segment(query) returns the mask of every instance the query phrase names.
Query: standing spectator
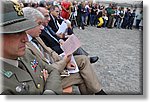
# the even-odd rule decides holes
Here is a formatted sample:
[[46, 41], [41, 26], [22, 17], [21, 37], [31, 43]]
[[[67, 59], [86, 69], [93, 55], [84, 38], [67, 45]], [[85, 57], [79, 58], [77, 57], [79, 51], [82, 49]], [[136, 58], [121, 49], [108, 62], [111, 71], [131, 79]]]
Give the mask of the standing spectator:
[[143, 10], [141, 10], [139, 14], [136, 15], [136, 28], [139, 29], [139, 25], [142, 19], [143, 19], [142, 15], [143, 17]]
[[72, 3], [71, 10], [71, 14], [69, 18], [70, 22], [71, 20], [71, 25], [72, 27], [76, 27], [77, 25], [77, 21], [76, 20], [77, 16], [77, 12], [76, 1]]
[[87, 12], [85, 8], [85, 2], [80, 3], [82, 4], [81, 8], [82, 6], [81, 10], [82, 14], [81, 12], [82, 15], [81, 16], [83, 25], [85, 26], [86, 24], [86, 14]]
[[85, 16], [85, 25], [89, 24], [86, 22], [88, 22], [88, 18], [90, 13], [89, 9], [90, 11], [90, 9], [88, 1], [85, 1], [85, 13], [86, 11]]
[[112, 25], [112, 27], [116, 27], [117, 17], [117, 13], [118, 11], [117, 6], [113, 8], [114, 10], [114, 17]]
[[116, 27], [120, 29], [123, 21], [124, 15], [124, 7], [120, 7], [117, 13], [118, 17], [117, 15], [117, 21], [116, 25], [118, 25]]
[[116, 7], [115, 13], [114, 17], [115, 15], [114, 19], [115, 17], [114, 27], [117, 27], [117, 23], [119, 15], [119, 9], [121, 8]]
[[79, 3], [77, 11], [77, 22], [79, 29], [83, 29], [84, 31], [84, 25], [82, 21], [82, 17], [83, 13], [82, 15], [83, 11], [83, 8], [82, 3]]
[[133, 24], [135, 17], [136, 14], [135, 13], [136, 10], [132, 10], [134, 11], [131, 13], [130, 19], [129, 17], [128, 27], [127, 28], [132, 30]]
[[105, 9], [107, 10], [108, 22], [107, 26], [108, 28], [112, 28], [113, 18], [113, 16], [115, 12], [114, 12], [112, 4], [109, 4], [109, 7]]
[[94, 22], [96, 19], [97, 12], [96, 3], [95, 5], [93, 4], [91, 11], [90, 22], [91, 26], [96, 25], [94, 23], [96, 22]]
[[129, 19], [131, 15], [131, 11], [128, 7], [127, 10], [128, 11], [126, 11], [123, 19], [122, 28], [125, 29], [127, 28], [127, 25], [129, 21]]
[[61, 5], [62, 9], [61, 13], [61, 17], [65, 19], [69, 19], [70, 15], [70, 9], [71, 3], [70, 2], [66, 0], [62, 0]]
[[89, 12], [87, 21], [87, 25], [90, 25], [90, 19], [91, 13], [92, 5], [93, 4], [89, 3]]

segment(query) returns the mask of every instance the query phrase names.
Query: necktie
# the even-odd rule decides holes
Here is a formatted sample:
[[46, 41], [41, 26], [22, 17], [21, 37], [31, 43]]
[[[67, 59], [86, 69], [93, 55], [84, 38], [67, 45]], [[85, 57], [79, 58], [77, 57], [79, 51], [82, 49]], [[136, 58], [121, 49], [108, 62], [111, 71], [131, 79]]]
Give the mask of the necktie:
[[59, 27], [58, 27], [56, 19], [54, 20], [56, 28], [59, 29]]
[[51, 61], [46, 52], [45, 53], [43, 46], [42, 48], [42, 44], [41, 46], [39, 41], [38, 43], [38, 40], [35, 38], [33, 38], [32, 41], [37, 45], [39, 49], [41, 54], [42, 54], [43, 58], [44, 56], [46, 60], [48, 63], [51, 63]]
[[32, 42], [34, 42], [39, 48], [39, 44], [38, 41], [34, 38], [33, 37]]
[[33, 42], [36, 44], [39, 49], [42, 55], [43, 54], [44, 56], [44, 51], [42, 47], [37, 40], [38, 39], [33, 38], [32, 41]]

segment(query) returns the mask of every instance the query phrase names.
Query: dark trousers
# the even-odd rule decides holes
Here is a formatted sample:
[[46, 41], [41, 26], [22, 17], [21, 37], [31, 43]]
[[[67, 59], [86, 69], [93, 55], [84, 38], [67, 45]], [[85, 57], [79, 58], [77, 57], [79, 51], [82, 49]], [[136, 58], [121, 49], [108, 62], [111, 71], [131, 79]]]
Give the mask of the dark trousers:
[[141, 21], [142, 20], [136, 19], [136, 28], [139, 29], [139, 25]]
[[95, 19], [96, 21], [96, 15], [91, 15], [90, 18], [90, 23], [92, 27], [94, 24]]
[[113, 16], [109, 16], [108, 18], [108, 22], [107, 26], [108, 28], [112, 28], [113, 20], [114, 17]]

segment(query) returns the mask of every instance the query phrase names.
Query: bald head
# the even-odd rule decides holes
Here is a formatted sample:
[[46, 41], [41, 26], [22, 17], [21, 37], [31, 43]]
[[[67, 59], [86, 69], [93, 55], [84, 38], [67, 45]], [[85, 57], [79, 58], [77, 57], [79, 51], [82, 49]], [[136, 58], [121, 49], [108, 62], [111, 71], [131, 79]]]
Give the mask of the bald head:
[[44, 15], [45, 12], [49, 13], [49, 12], [46, 8], [42, 7], [37, 7], [37, 11], [38, 10]]
[[49, 12], [46, 8], [42, 7], [37, 7], [36, 9], [41, 12], [44, 16], [45, 18], [43, 22], [43, 25], [46, 26], [48, 25], [48, 23], [50, 20]]

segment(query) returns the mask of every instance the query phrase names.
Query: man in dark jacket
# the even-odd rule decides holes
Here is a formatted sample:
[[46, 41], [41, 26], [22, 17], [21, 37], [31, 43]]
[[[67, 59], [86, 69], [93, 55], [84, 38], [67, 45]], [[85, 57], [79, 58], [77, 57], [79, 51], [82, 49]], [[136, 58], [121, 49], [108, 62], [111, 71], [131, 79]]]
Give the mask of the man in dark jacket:
[[[63, 52], [60, 46], [60, 44], [61, 38], [57, 36], [57, 35], [56, 33], [59, 28], [57, 18], [59, 14], [59, 10], [58, 6], [52, 6], [50, 9], [50, 20], [47, 27], [45, 27], [45, 28], [42, 32], [40, 36], [43, 41], [46, 45], [46, 46], [50, 47], [59, 54], [61, 54]], [[88, 56], [88, 53], [85, 51], [80, 47], [80, 48], [75, 51], [74, 54], [75, 55], [84, 55]], [[91, 63], [95, 63], [99, 58], [96, 56], [94, 57], [90, 57], [90, 61]]]

